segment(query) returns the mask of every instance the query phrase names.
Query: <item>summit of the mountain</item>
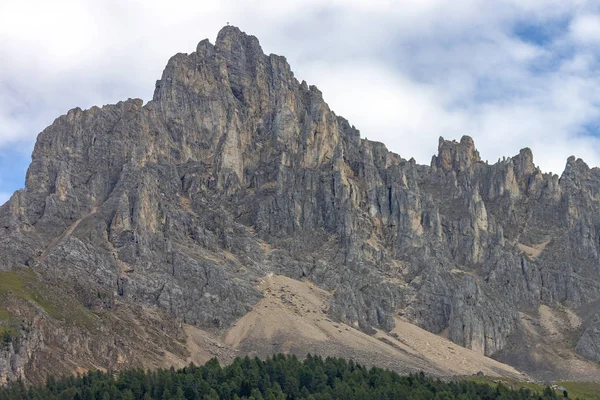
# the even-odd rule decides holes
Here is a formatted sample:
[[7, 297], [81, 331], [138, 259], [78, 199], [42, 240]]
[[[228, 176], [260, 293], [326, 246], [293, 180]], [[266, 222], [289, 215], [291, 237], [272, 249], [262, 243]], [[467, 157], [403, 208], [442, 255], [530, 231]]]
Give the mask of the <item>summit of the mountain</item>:
[[[77, 108], [60, 117], [38, 136], [24, 190], [16, 192], [0, 211], [0, 275], [17, 281], [20, 289], [8, 289], [0, 282], [0, 326], [10, 327], [14, 340], [0, 354], [0, 376], [8, 379], [20, 374], [34, 378], [49, 365], [59, 365], [63, 371], [85, 368], [168, 363], [163, 357], [186, 361], [185, 330], [202, 329], [217, 338], [264, 302], [263, 280], [272, 274], [310, 284], [327, 294], [321, 317], [365, 334], [397, 332], [398, 320], [442, 336], [482, 356], [495, 356], [535, 376], [571, 378], [577, 374], [597, 375], [597, 367], [574, 353], [600, 361], [600, 336], [594, 304], [600, 296], [600, 172], [571, 157], [562, 176], [541, 173], [530, 149], [492, 165], [482, 161], [472, 138], [464, 135], [459, 142], [440, 139], [439, 150], [428, 167], [389, 152], [384, 144], [363, 139], [353, 126], [332, 112], [318, 89], [296, 79], [285, 57], [264, 54], [257, 39], [230, 25], [221, 30], [214, 45], [204, 39], [191, 54], [177, 54], [169, 60], [150, 102], [134, 99], [87, 110]], [[556, 363], [555, 353], [519, 346], [519, 335], [544, 335], [543, 331], [525, 329], [545, 306], [562, 322], [579, 313], [580, 324], [561, 324], [560, 346], [567, 361]], [[82, 338], [87, 329], [111, 338], [95, 347]], [[136, 340], [140, 336], [158, 343], [151, 358]], [[50, 348], [74, 347], [72, 356], [59, 358]], [[59, 301], [51, 293], [67, 296], [71, 302]], [[250, 331], [239, 335], [256, 338]]]

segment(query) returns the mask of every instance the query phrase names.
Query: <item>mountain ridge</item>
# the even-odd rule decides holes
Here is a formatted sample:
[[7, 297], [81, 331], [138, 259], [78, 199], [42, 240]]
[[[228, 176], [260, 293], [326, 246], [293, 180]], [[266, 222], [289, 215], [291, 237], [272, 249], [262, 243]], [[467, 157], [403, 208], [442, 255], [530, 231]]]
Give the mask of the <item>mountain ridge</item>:
[[[218, 335], [252, 311], [265, 295], [257, 287], [268, 273], [312, 282], [332, 294], [325, 311], [329, 318], [366, 333], [392, 332], [399, 317], [487, 357], [493, 355], [536, 377], [571, 376], [552, 354], [519, 348], [514, 336], [525, 332], [523, 313], [537, 314], [543, 305], [586, 315], [580, 326], [566, 326], [564, 330], [578, 335], [576, 347], [557, 337], [564, 355], [593, 376], [598, 367], [576, 355], [600, 360], [600, 335], [596, 334], [597, 313], [580, 311], [599, 298], [600, 171], [571, 156], [562, 175], [544, 174], [533, 163], [533, 153], [526, 147], [517, 155], [492, 165], [482, 161], [471, 137], [465, 136], [458, 142], [439, 139], [438, 153], [427, 167], [388, 151], [384, 144], [360, 138], [360, 132], [330, 110], [318, 88], [296, 80], [284, 57], [264, 54], [257, 39], [229, 25], [221, 30], [214, 45], [203, 39], [192, 54], [176, 54], [169, 61], [149, 103], [134, 99], [87, 110], [72, 109], [39, 134], [24, 188], [0, 208], [0, 270], [10, 274], [25, 268], [74, 297], [74, 308], [112, 318], [120, 308], [150, 307], [176, 322], [196, 326]], [[31, 304], [11, 308], [9, 321], [45, 312]]]

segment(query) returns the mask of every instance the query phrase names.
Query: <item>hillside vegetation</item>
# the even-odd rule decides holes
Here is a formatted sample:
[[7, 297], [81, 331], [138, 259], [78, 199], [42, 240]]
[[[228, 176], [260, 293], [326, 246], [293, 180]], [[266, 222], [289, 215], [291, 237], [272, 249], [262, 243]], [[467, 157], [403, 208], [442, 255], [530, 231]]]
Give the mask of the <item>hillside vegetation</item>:
[[82, 375], [65, 377], [57, 380], [51, 376], [44, 387], [27, 388], [20, 382], [13, 383], [9, 388], [0, 391], [0, 400], [27, 399], [35, 400], [48, 399], [97, 400], [120, 399], [124, 400], [175, 399], [269, 399], [361, 399], [365, 400], [386, 399], [459, 399], [463, 400], [472, 399], [557, 399], [556, 393], [549, 388], [545, 388], [542, 393], [523, 388], [514, 390], [501, 383], [493, 385], [466, 380], [449, 382], [433, 379], [421, 373], [402, 376], [390, 371], [377, 368], [367, 368], [353, 362], [338, 358], [322, 358], [309, 355], [303, 362], [294, 356], [277, 355], [264, 361], [257, 358], [238, 358], [230, 365], [222, 368], [216, 358], [199, 367], [192, 364], [179, 370], [172, 369], [147, 372], [137, 369], [126, 370], [116, 374], [110, 372], [92, 371]]

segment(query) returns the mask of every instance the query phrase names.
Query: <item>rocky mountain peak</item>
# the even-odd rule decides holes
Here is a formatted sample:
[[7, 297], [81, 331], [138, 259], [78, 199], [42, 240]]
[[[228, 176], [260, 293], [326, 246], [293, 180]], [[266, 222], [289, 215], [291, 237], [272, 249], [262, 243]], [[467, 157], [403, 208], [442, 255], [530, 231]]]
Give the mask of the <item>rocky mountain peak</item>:
[[474, 163], [481, 161], [478, 151], [475, 148], [474, 140], [469, 136], [464, 135], [459, 142], [446, 140], [442, 137], [439, 138], [438, 153], [437, 157], [435, 160], [435, 165], [445, 171], [454, 171], [458, 172], [466, 170]]
[[254, 35], [249, 35], [242, 31], [236, 26], [227, 25], [220, 30], [214, 45], [223, 51], [234, 53], [242, 51], [250, 53], [250, 54], [263, 55], [263, 52], [258, 39]]
[[589, 166], [585, 162], [585, 161], [580, 158], [576, 158], [575, 156], [570, 156], [567, 160], [565, 168], [563, 172], [563, 177], [564, 175], [575, 176], [579, 176], [586, 175], [590, 170]]
[[533, 162], [533, 154], [530, 148], [524, 148], [520, 150], [518, 155], [513, 157], [513, 163], [515, 167], [516, 175], [521, 176], [530, 176], [536, 171], [536, 167]]
[[[459, 142], [441, 138], [430, 168], [388, 151], [384, 144], [365, 140], [349, 122], [331, 112], [318, 88], [297, 81], [284, 57], [264, 54], [257, 39], [229, 25], [221, 30], [214, 45], [204, 39], [192, 53], [172, 56], [156, 86], [153, 99], [145, 105], [138, 99], [86, 110], [74, 109], [39, 134], [27, 176], [26, 187], [0, 208], [0, 270], [27, 268], [76, 297], [87, 309], [113, 312], [116, 304], [155, 308], [184, 323], [218, 331], [226, 329], [256, 306], [263, 295], [256, 287], [269, 273], [312, 282], [331, 295], [321, 309], [329, 318], [365, 332], [390, 331], [401, 321], [407, 321], [484, 355], [527, 353], [517, 342], [523, 328], [522, 313], [534, 314], [541, 306], [582, 310], [600, 296], [600, 173], [570, 158], [564, 180], [538, 171], [530, 149], [492, 165], [482, 162], [472, 138], [464, 135]], [[585, 356], [593, 358], [600, 336], [592, 325], [585, 329]], [[546, 362], [539, 368], [549, 368], [557, 363]], [[532, 353], [531, 360], [543, 359]]]

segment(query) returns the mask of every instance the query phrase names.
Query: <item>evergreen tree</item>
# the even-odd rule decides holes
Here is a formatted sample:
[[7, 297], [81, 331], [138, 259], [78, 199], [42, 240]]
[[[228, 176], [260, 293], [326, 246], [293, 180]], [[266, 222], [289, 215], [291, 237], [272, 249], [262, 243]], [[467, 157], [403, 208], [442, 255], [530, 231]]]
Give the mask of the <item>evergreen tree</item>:
[[[478, 399], [501, 400], [556, 400], [557, 394], [547, 386], [540, 395], [527, 389], [513, 390], [500, 383], [495, 387], [470, 381], [445, 382], [427, 377], [423, 372], [402, 377], [391, 371], [375, 368], [366, 368], [351, 361], [335, 358], [324, 359], [310, 355], [302, 362], [294, 356], [277, 355], [266, 360], [245, 358], [236, 360], [223, 368], [215, 358], [202, 366], [189, 365], [179, 370], [174, 369], [151, 371], [136, 369], [118, 373], [91, 371], [81, 376], [69, 376], [58, 379], [49, 375], [44, 386], [27, 388], [19, 380], [0, 390], [0, 400], [26, 399], [31, 400], [104, 400], [108, 399], [125, 400], [202, 400], [279, 400], [288, 399], [321, 400], [345, 399], [366, 400], [424, 399], [443, 400], [453, 399], [466, 400]], [[565, 390], [563, 397], [568, 396]]]

